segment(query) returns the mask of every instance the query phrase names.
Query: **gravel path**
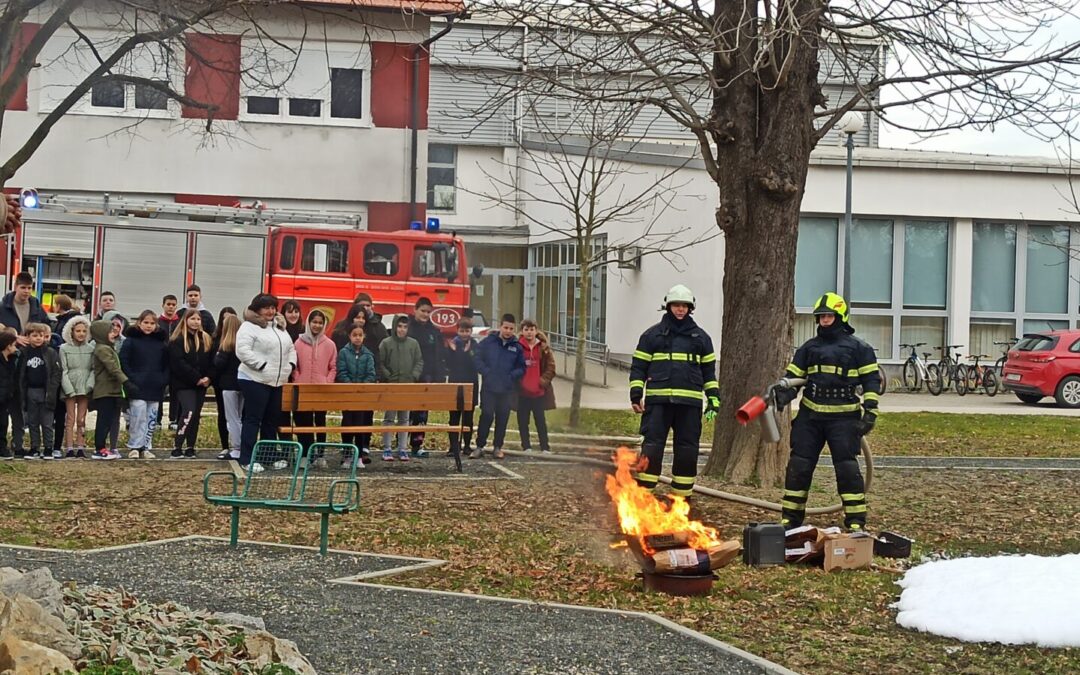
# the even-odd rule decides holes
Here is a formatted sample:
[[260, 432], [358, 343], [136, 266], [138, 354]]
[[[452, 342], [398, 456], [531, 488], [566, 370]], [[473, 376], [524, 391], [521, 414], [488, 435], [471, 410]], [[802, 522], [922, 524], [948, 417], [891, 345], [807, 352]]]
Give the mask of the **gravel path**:
[[333, 580], [429, 563], [420, 559], [332, 552], [323, 559], [310, 549], [246, 543], [233, 552], [224, 541], [191, 538], [148, 545], [83, 552], [23, 549], [0, 546], [0, 565], [26, 569], [48, 564], [58, 579], [126, 588], [151, 601], [175, 601], [197, 609], [243, 613], [264, 618], [269, 632], [295, 641], [320, 673], [668, 673], [701, 669], [715, 673], [751, 674], [783, 671], [699, 635], [643, 615], [412, 590], [361, 583], [328, 583]]

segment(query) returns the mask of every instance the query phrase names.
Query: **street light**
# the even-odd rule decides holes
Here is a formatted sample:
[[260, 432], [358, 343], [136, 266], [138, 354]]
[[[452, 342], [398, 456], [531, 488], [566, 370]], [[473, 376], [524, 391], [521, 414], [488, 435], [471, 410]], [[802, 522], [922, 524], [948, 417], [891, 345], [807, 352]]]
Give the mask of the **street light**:
[[847, 135], [846, 144], [847, 151], [846, 174], [845, 222], [844, 239], [843, 294], [847, 299], [849, 307], [853, 301], [851, 286], [851, 259], [852, 219], [852, 193], [854, 136], [862, 130], [864, 123], [863, 115], [855, 111], [849, 111], [842, 116], [838, 122], [837, 128]]

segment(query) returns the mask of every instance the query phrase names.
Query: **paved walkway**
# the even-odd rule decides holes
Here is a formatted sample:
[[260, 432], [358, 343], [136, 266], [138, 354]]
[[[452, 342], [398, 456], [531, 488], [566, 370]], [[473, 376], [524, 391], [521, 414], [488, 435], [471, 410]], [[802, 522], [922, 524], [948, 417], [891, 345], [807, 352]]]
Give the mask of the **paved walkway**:
[[[914, 394], [891, 392], [882, 399], [881, 405], [884, 412], [937, 412], [971, 414], [1044, 415], [1080, 417], [1080, 409], [1063, 409], [1056, 406], [1051, 398], [1046, 398], [1037, 405], [1028, 405], [1021, 402], [1012, 394], [1002, 393], [994, 397], [988, 397], [982, 394], [971, 394], [961, 397], [950, 391], [936, 397], [926, 393]], [[630, 408], [625, 372], [619, 379], [609, 379], [610, 387], [584, 386], [582, 394], [583, 407], [609, 410]], [[557, 377], [555, 381], [556, 398], [563, 407], [569, 406], [572, 390], [572, 381]]]
[[372, 578], [440, 566], [442, 561], [336, 551], [322, 557], [308, 547], [245, 543], [233, 551], [222, 539], [193, 537], [144, 544], [76, 552], [0, 545], [0, 565], [26, 569], [49, 565], [57, 579], [125, 588], [150, 601], [174, 601], [191, 607], [263, 617], [270, 633], [294, 640], [320, 673], [610, 673], [614, 674], [698, 672], [748, 674], [792, 672], [655, 615], [368, 584]]

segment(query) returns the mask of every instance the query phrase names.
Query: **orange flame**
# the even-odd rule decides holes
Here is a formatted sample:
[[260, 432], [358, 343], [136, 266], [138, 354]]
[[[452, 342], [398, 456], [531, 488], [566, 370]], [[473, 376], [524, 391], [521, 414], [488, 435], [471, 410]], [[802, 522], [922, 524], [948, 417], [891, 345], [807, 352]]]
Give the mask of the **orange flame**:
[[670, 507], [659, 501], [651, 491], [637, 484], [633, 476], [632, 467], [637, 461], [637, 453], [627, 448], [619, 448], [616, 452], [616, 473], [606, 477], [606, 490], [616, 505], [621, 531], [625, 534], [638, 537], [646, 554], [655, 552], [645, 546], [643, 539], [644, 535], [686, 531], [690, 533], [689, 546], [702, 551], [721, 543], [718, 531], [714, 528], [706, 526], [701, 521], [691, 521], [688, 517], [690, 507], [684, 498], [673, 495]]

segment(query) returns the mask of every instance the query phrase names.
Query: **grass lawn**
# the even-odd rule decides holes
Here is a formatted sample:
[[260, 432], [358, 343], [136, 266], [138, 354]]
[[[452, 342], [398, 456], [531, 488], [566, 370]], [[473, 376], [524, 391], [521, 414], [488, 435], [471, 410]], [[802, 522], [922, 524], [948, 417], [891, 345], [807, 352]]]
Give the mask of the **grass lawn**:
[[[608, 549], [617, 529], [597, 471], [579, 466], [511, 464], [526, 480], [471, 483], [365, 480], [362, 512], [332, 521], [331, 543], [334, 547], [383, 553], [437, 557], [450, 562], [442, 568], [385, 580], [391, 584], [651, 611], [804, 673], [867, 673], [953, 672], [972, 673], [1059, 673], [1080, 671], [1080, 651], [963, 643], [899, 629], [890, 606], [900, 593], [892, 573], [867, 571], [827, 574], [817, 569], [793, 567], [752, 569], [736, 563], [719, 571], [720, 580], [709, 598], [681, 599], [641, 592], [629, 552]], [[27, 545], [93, 547], [190, 534], [226, 535], [229, 511], [210, 508], [201, 499], [202, 465], [181, 462], [141, 463], [0, 463], [0, 541]], [[1063, 472], [1001, 472], [880, 470], [871, 497], [871, 524], [916, 538], [915, 558], [928, 553], [984, 555], [1001, 552], [1060, 554], [1080, 550], [1080, 534], [1062, 511], [1080, 488], [1080, 474]], [[311, 545], [317, 541], [317, 517], [264, 511], [241, 519], [242, 538]], [[738, 537], [745, 522], [774, 519], [773, 514], [716, 500], [699, 499], [693, 506], [703, 520], [720, 527], [726, 537]], [[812, 506], [833, 501], [835, 488], [830, 471], [820, 471], [811, 500]], [[737, 488], [739, 492], [775, 500], [775, 489]]]

